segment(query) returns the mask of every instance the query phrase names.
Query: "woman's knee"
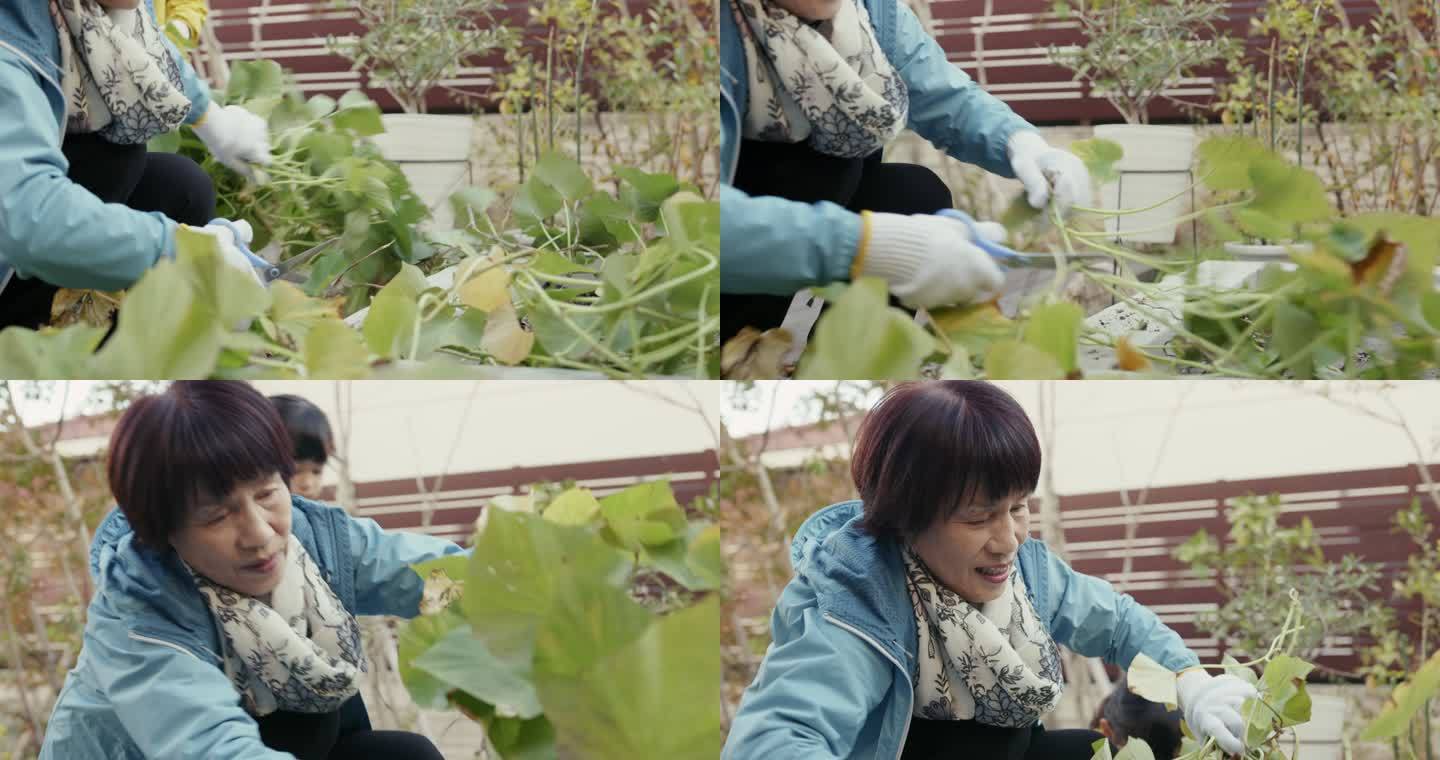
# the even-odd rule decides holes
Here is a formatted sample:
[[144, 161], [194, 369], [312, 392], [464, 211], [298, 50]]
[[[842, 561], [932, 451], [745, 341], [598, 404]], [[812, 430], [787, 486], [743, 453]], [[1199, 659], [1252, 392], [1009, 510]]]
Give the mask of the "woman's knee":
[[900, 163], [885, 163], [868, 168], [865, 176], [851, 206], [858, 210], [905, 214], [932, 213], [939, 210], [953, 207], [953, 196], [948, 186], [935, 171], [925, 166]]
[[374, 731], [368, 730], [353, 733], [341, 738], [330, 753], [329, 760], [363, 760], [402, 757], [412, 760], [444, 760], [443, 756], [431, 740], [423, 735], [402, 731]]
[[144, 211], [157, 211], [178, 222], [202, 227], [215, 217], [217, 198], [213, 181], [196, 162], [185, 156], [160, 152], [148, 153], [145, 174], [126, 205]]

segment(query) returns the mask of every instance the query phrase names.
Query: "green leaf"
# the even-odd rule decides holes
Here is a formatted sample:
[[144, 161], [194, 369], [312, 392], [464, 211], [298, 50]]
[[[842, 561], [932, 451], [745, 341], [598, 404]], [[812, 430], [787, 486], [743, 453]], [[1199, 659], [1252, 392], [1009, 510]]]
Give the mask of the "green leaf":
[[337, 319], [327, 319], [316, 324], [306, 335], [304, 353], [308, 379], [359, 379], [368, 376], [370, 372], [369, 352], [359, 333]]
[[1124, 152], [1122, 146], [1115, 142], [1099, 138], [1073, 141], [1069, 146], [1069, 151], [1082, 159], [1094, 181], [1101, 184], [1114, 180], [1119, 176], [1114, 167], [1123, 157]]
[[7, 379], [70, 379], [90, 376], [87, 366], [91, 361], [91, 355], [107, 331], [103, 328], [80, 324], [74, 324], [58, 330], [37, 331], [15, 327], [6, 328], [0, 332], [0, 363]]
[[397, 640], [399, 672], [407, 689], [418, 706], [427, 709], [438, 709], [446, 706], [446, 692], [450, 690], [449, 684], [424, 669], [413, 667], [412, 662], [455, 629], [461, 627], [468, 628], [462, 615], [454, 610], [445, 610], [437, 614], [417, 617], [402, 624]]
[[1000, 219], [1000, 223], [1012, 234], [1041, 217], [1044, 211], [1043, 209], [1037, 209], [1030, 205], [1027, 194], [1022, 192], [1013, 199]]
[[379, 107], [360, 91], [348, 91], [339, 100], [339, 111], [332, 117], [332, 122], [338, 129], [351, 131], [361, 136], [371, 136], [385, 132]]
[[396, 277], [386, 284], [374, 298], [362, 329], [366, 342], [372, 353], [384, 358], [406, 358], [419, 315], [416, 301], [420, 293], [429, 287], [420, 269], [405, 263]]
[[614, 174], [624, 181], [620, 193], [620, 200], [630, 208], [633, 216], [640, 221], [651, 222], [657, 220], [660, 206], [666, 198], [679, 191], [679, 183], [673, 176], [666, 174], [649, 174], [633, 168], [619, 167], [613, 170]]
[[1427, 703], [1440, 689], [1440, 651], [1436, 651], [1405, 683], [1397, 687], [1387, 701], [1385, 708], [1362, 732], [1360, 737], [1364, 742], [1395, 737], [1406, 731], [1419, 712], [1426, 707]]
[[523, 668], [533, 661], [538, 672], [542, 662], [553, 671], [583, 667], [589, 659], [624, 645], [643, 630], [648, 613], [630, 599], [625, 589], [629, 565], [624, 554], [606, 544], [586, 529], [557, 525], [534, 514], [487, 508], [476, 540], [462, 606], [475, 634], [500, 661], [513, 668]]
[[1052, 356], [1066, 375], [1078, 371], [1077, 342], [1085, 315], [1083, 309], [1075, 303], [1062, 301], [1043, 305], [1035, 308], [1025, 325], [1023, 337], [1024, 341]]
[[[1320, 326], [1315, 317], [1308, 312], [1286, 301], [1280, 300], [1275, 307], [1272, 339], [1274, 348], [1283, 361], [1288, 363], [1296, 377], [1307, 378], [1314, 376], [1314, 362], [1310, 345], [1320, 333]], [[1304, 359], [1296, 360], [1303, 350], [1307, 355]]]
[[229, 78], [226, 89], [226, 100], [232, 103], [271, 98], [278, 99], [284, 92], [284, 74], [279, 64], [272, 60], [237, 61], [231, 64]]
[[147, 151], [154, 153], [176, 153], [180, 150], [182, 141], [181, 136], [178, 130], [174, 130], [155, 137], [148, 141], [147, 146]]
[[530, 719], [509, 718], [497, 716], [489, 721], [488, 736], [493, 747], [503, 760], [556, 760], [558, 756], [555, 744], [555, 732], [552, 724], [543, 716]]
[[562, 754], [598, 758], [666, 758], [670, 760], [712, 760], [719, 755], [721, 742], [719, 693], [715, 685], [720, 682], [719, 601], [713, 594], [699, 604], [659, 619], [640, 637], [572, 677], [537, 672], [536, 682], [541, 702], [556, 731]]
[[450, 197], [450, 202], [457, 224], [466, 227], [470, 226], [472, 218], [477, 222], [484, 218], [490, 205], [497, 199], [497, 193], [485, 188], [467, 187], [453, 193]]
[[1329, 219], [1333, 213], [1323, 183], [1315, 174], [1302, 168], [1289, 165], [1279, 159], [1268, 158], [1253, 162], [1248, 171], [1257, 196], [1247, 205], [1251, 209], [1270, 216], [1280, 221], [1295, 224]]
[[673, 579], [691, 591], [703, 591], [717, 589], [724, 581], [724, 569], [720, 551], [720, 526], [697, 524], [689, 526], [686, 537], [657, 547], [648, 548], [643, 556], [646, 563]]
[[1289, 241], [1295, 237], [1295, 225], [1281, 221], [1267, 214], [1252, 208], [1239, 208], [1234, 211], [1234, 217], [1237, 224], [1246, 234], [1256, 238], [1272, 241]]
[[1197, 149], [1198, 172], [1206, 186], [1212, 190], [1221, 191], [1249, 190], [1254, 186], [1249, 167], [1258, 162], [1277, 159], [1274, 153], [1259, 141], [1249, 137], [1230, 136], [1226, 137], [1215, 137], [1204, 140]]
[[588, 489], [573, 488], [557, 496], [545, 510], [543, 515], [546, 519], [558, 524], [576, 526], [588, 525], [600, 509], [600, 504]]
[[472, 633], [470, 626], [461, 624], [449, 630], [444, 637], [410, 661], [410, 668], [423, 671], [431, 677], [455, 689], [460, 689], [495, 706], [498, 712], [522, 718], [532, 718], [541, 714], [541, 709], [528, 666], [519, 668], [498, 661]]
[[565, 201], [578, 201], [593, 192], [593, 184], [578, 162], [559, 152], [549, 151], [542, 155], [534, 167], [534, 175], [559, 193]]
[[1029, 344], [1013, 340], [1004, 340], [992, 344], [986, 354], [984, 367], [987, 377], [994, 379], [1063, 379], [1067, 374], [1054, 356]]
[[685, 531], [686, 521], [684, 513], [675, 500], [670, 484], [666, 480], [643, 482], [601, 499], [599, 505], [601, 514], [624, 548], [631, 551], [638, 551], [645, 547], [661, 545], [673, 540]]
[[548, 219], [559, 211], [564, 203], [561, 194], [533, 175], [519, 188], [512, 205], [512, 211], [523, 221], [539, 222]]
[[1126, 672], [1126, 681], [1131, 692], [1149, 701], [1164, 705], [1173, 710], [1178, 703], [1175, 673], [1143, 653], [1139, 653], [1135, 656]]
[[862, 278], [849, 286], [817, 324], [811, 345], [803, 356], [796, 377], [803, 379], [913, 379], [920, 375], [921, 362], [937, 350], [935, 339], [903, 311], [889, 306], [885, 281], [875, 278]]

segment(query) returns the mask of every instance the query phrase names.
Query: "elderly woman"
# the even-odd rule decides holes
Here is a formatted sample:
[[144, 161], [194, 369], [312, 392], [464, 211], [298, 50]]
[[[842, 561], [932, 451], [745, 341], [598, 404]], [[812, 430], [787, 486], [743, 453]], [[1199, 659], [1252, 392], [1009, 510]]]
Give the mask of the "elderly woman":
[[234, 238], [249, 234], [248, 227], [211, 224], [217, 199], [211, 179], [186, 156], [146, 151], [146, 141], [188, 123], [220, 162], [244, 174], [251, 163], [266, 163], [270, 152], [266, 121], [238, 106], [220, 107], [211, 101], [209, 90], [161, 32], [149, 0], [0, 0], [0, 101], [6, 109], [0, 121], [0, 326], [36, 327], [49, 322], [53, 297], [58, 288], [127, 289], [160, 259], [175, 255], [177, 225], [190, 225], [216, 236], [225, 262], [246, 272], [254, 271]]
[[1238, 707], [1255, 689], [1236, 676], [1209, 676], [1177, 635], [1149, 611], [1102, 580], [1076, 572], [1029, 535], [1028, 498], [1038, 481], [1042, 455], [1034, 429], [1018, 402], [996, 387], [982, 382], [948, 381], [897, 386], [880, 401], [860, 427], [851, 471], [862, 500], [831, 505], [809, 518], [796, 533], [790, 553], [796, 576], [785, 588], [772, 615], [773, 642], [735, 717], [722, 755], [727, 760], [779, 760], [783, 758], [984, 758], [988, 760], [1088, 760], [1098, 733], [1081, 730], [1046, 731], [1040, 722], [1059, 702], [1065, 685], [1057, 645], [1125, 667], [1142, 652], [1178, 674], [1179, 704], [1193, 733], [1214, 738], [1227, 752], [1240, 752], [1244, 724]]
[[401, 757], [434, 760], [441, 755], [425, 737], [402, 732], [372, 731], [358, 692], [360, 673], [368, 668], [355, 615], [417, 616], [424, 583], [408, 565], [463, 550], [446, 541], [422, 535], [383, 532], [372, 520], [352, 518], [342, 510], [292, 496], [288, 487], [294, 471], [289, 438], [274, 405], [247, 384], [232, 382], [177, 382], [162, 394], [139, 399], [124, 413], [112, 435], [107, 466], [110, 485], [118, 504], [96, 531], [90, 557], [95, 587], [78, 662], [67, 677], [47, 729], [41, 760], [133, 760], [163, 758], [256, 760]]
[[[722, 249], [722, 340], [748, 325], [763, 329], [779, 325], [796, 290], [864, 276], [882, 277], [904, 305], [922, 307], [986, 300], [997, 294], [1004, 280], [998, 267], [974, 243], [963, 223], [932, 215], [953, 205], [950, 191], [934, 172], [921, 166], [881, 162], [882, 150], [907, 126], [955, 158], [1023, 182], [1030, 205], [1042, 209], [1052, 198], [1063, 212], [1088, 200], [1091, 180], [1084, 165], [1075, 155], [1050, 147], [1037, 130], [955, 67], [902, 0], [725, 0], [721, 3]], [[983, 225], [983, 235], [999, 240], [1005, 233], [999, 225]]]

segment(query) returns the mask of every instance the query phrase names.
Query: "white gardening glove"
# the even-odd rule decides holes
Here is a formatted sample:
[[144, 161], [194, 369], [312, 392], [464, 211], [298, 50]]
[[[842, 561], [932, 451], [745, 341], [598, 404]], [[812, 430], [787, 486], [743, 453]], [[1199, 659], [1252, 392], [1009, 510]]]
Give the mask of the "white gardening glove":
[[1051, 147], [1038, 132], [1030, 129], [1021, 129], [1010, 137], [1007, 148], [1013, 172], [1025, 187], [1029, 204], [1035, 209], [1044, 209], [1050, 200], [1053, 185], [1054, 199], [1062, 216], [1067, 215], [1073, 206], [1089, 206], [1091, 202], [1091, 177], [1083, 161], [1077, 156], [1067, 151]]
[[[862, 212], [868, 217], [870, 228], [869, 242], [857, 275], [880, 277], [889, 283], [891, 292], [907, 307], [914, 309], [989, 300], [998, 294], [1004, 282], [1004, 273], [992, 258], [973, 243], [968, 226], [961, 221], [933, 215], [908, 215]], [[982, 222], [976, 225], [982, 235], [993, 242], [1002, 242], [1006, 234], [1004, 227], [995, 223]]]
[[249, 178], [254, 177], [250, 164], [269, 165], [271, 149], [268, 136], [268, 126], [264, 119], [237, 105], [220, 107], [212, 103], [193, 129], [211, 152], [222, 164]]
[[1192, 733], [1202, 741], [1211, 737], [1228, 754], [1242, 754], [1245, 748], [1243, 739], [1246, 729], [1246, 721], [1241, 712], [1241, 705], [1246, 698], [1259, 696], [1253, 685], [1237, 677], [1227, 674], [1213, 676], [1201, 669], [1193, 669], [1180, 674], [1176, 683], [1178, 704]]
[[260, 274], [255, 261], [242, 250], [242, 246], [248, 247], [253, 238], [253, 231], [249, 223], [243, 220], [229, 221], [234, 228], [216, 221], [195, 230], [214, 236], [217, 240], [222, 259], [225, 263], [254, 277], [263, 286], [264, 281]]

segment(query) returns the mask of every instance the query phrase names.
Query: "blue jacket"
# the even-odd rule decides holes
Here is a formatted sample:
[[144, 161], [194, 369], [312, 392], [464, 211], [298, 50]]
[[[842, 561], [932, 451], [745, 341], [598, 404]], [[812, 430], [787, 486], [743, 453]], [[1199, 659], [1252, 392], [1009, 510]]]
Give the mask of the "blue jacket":
[[[721, 124], [722, 292], [789, 295], [803, 288], [847, 280], [860, 236], [860, 216], [834, 203], [799, 203], [775, 197], [753, 197], [731, 186], [739, 157], [742, 118], [748, 106], [748, 66], [729, 0], [722, 0], [720, 7], [721, 79]], [[954, 157], [1006, 177], [1014, 177], [1007, 155], [1008, 140], [1016, 130], [1034, 128], [1002, 102], [982, 90], [960, 68], [949, 63], [941, 46], [925, 32], [915, 14], [899, 0], [864, 0], [882, 51], [907, 83], [910, 98], [908, 127]]]
[[[0, 284], [4, 283], [12, 269], [21, 276], [36, 277], [62, 287], [114, 290], [129, 287], [162, 256], [173, 255], [176, 223], [158, 212], [139, 212], [118, 204], [108, 204], [67, 178], [68, 163], [61, 150], [64, 133], [64, 100], [60, 85], [61, 75], [59, 39], [46, 0], [0, 0], [0, 103], [5, 111], [0, 119]], [[186, 123], [196, 122], [212, 102], [208, 89], [185, 60], [166, 39], [165, 44], [178, 63], [185, 91], [192, 104]], [[152, 0], [146, 0], [145, 6], [154, 14]]]
[[[90, 605], [79, 660], [67, 677], [49, 723], [39, 760], [143, 760], [147, 758], [183, 760], [288, 760], [292, 756], [265, 748], [256, 721], [241, 708], [240, 696], [222, 669], [219, 627], [174, 551], [158, 553], [137, 549], [131, 527], [117, 508], [102, 522], [91, 545], [90, 569], [96, 590]], [[344, 606], [354, 614], [416, 617], [424, 583], [408, 565], [464, 550], [450, 542], [425, 535], [383, 531], [373, 520], [352, 518], [344, 510], [292, 497], [292, 532], [309, 553]]]
[[[733, 721], [721, 760], [786, 760], [790, 758], [899, 758], [909, 727], [917, 669], [917, 633], [898, 544], [873, 538], [860, 528], [861, 502], [851, 501], [829, 506], [807, 519], [794, 538], [790, 557], [796, 574], [783, 591], [772, 616], [772, 644]], [[1176, 672], [1199, 662], [1176, 633], [1128, 595], [1116, 592], [1108, 582], [1076, 572], [1033, 538], [1020, 545], [1017, 565], [1039, 617], [1047, 622], [1052, 639], [1083, 655], [1100, 657], [1123, 668], [1141, 651]]]

